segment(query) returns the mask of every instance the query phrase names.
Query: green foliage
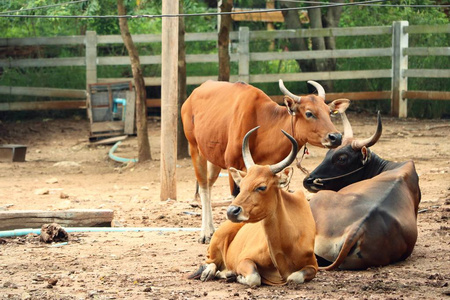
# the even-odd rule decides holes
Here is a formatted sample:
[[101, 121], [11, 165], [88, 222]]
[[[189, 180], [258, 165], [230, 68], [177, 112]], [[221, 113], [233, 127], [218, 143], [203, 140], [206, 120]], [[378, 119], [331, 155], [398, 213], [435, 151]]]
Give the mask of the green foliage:
[[[449, 20], [443, 11], [432, 8], [392, 7], [380, 5], [371, 7], [355, 6], [348, 6], [344, 8], [340, 21], [340, 27], [371, 26], [391, 26], [394, 21], [405, 20], [411, 25], [441, 25], [448, 24]], [[409, 100], [408, 109], [410, 116], [423, 118], [438, 117], [450, 114], [450, 101], [431, 101]], [[391, 47], [391, 35], [380, 36], [356, 37], [337, 37], [337, 49], [350, 49], [380, 47]], [[374, 58], [338, 59], [338, 70], [388, 69], [392, 66], [390, 57]], [[335, 87], [337, 91], [371, 91], [390, 90], [391, 84], [390, 79], [369, 79], [371, 80], [345, 81], [335, 81]], [[450, 61], [449, 56], [409, 56], [408, 61], [408, 69], [435, 69], [448, 68]], [[450, 34], [409, 34], [409, 47], [447, 47], [450, 39]], [[408, 78], [408, 90], [425, 90], [450, 91], [450, 79], [438, 78]], [[381, 109], [386, 113], [390, 111], [390, 106], [386, 105], [386, 101], [360, 101], [354, 102], [351, 106], [370, 110]], [[435, 1], [387, 1], [382, 4], [435, 4]]]
[[[95, 30], [99, 35], [120, 34], [118, 18], [22, 18], [0, 17], [0, 37], [7, 38], [82, 35], [88, 30]], [[449, 24], [449, 19], [441, 10], [432, 8], [398, 8], [378, 5], [380, 6], [348, 6], [344, 8], [340, 21], [340, 27], [371, 26], [391, 26], [393, 21], [406, 20], [412, 25], [434, 25]], [[60, 67], [58, 68], [4, 68], [0, 74], [0, 85], [76, 88], [83, 89], [85, 84], [85, 69], [81, 67]], [[0, 11], [4, 12], [20, 10], [9, 14], [23, 15], [104, 16], [117, 15], [117, 0], [91, 0], [81, 3], [52, 6], [35, 10], [28, 10], [38, 7], [59, 4], [58, 0], [31, 0], [27, 1], [0, 1]], [[162, 20], [158, 17], [150, 17], [162, 14], [162, 0], [124, 0], [128, 15], [146, 16], [127, 20], [132, 34], [161, 34]], [[28, 57], [24, 52], [14, 58], [43, 58], [80, 57], [84, 56], [84, 48], [76, 46], [40, 46], [30, 50]], [[391, 47], [391, 35], [378, 36], [340, 37], [336, 39], [338, 49], [351, 49]], [[380, 79], [340, 80], [334, 82], [335, 91], [371, 91], [390, 90], [391, 83], [390, 79]], [[391, 57], [337, 59], [337, 70], [391, 69]], [[431, 101], [409, 100], [411, 115], [417, 117], [438, 117], [444, 114], [450, 114], [450, 101]], [[250, 62], [250, 74], [270, 74], [300, 72], [298, 65], [294, 60]], [[410, 47], [448, 47], [450, 34], [410, 34]], [[448, 68], [450, 61], [449, 56], [409, 56], [409, 68], [416, 69]], [[217, 32], [217, 16], [212, 16], [184, 17], [186, 32]], [[448, 91], [450, 88], [449, 79], [419, 78], [410, 78], [408, 84], [409, 90], [435, 90]], [[280, 39], [275, 41], [251, 41], [250, 46], [251, 52], [285, 51], [289, 41]], [[206, 42], [188, 41], [186, 47], [187, 54], [217, 54], [217, 45], [216, 41]], [[100, 66], [98, 70], [98, 77], [105, 78], [131, 77], [131, 66]], [[196, 76], [217, 75], [218, 65], [213, 63], [203, 64], [187, 64], [187, 76]], [[182, 0], [183, 12], [188, 14], [217, 11], [208, 7], [206, 1]], [[390, 111], [389, 101], [355, 101], [351, 106], [362, 109]], [[108, 44], [98, 47], [99, 56], [122, 56], [127, 54], [125, 46]], [[161, 55], [161, 46], [158, 42], [137, 44], [140, 55]], [[265, 0], [235, 0], [235, 6], [259, 8], [265, 7]], [[161, 65], [143, 65], [143, 72], [146, 77], [160, 76]], [[238, 26], [248, 26], [252, 30], [265, 30], [266, 24], [261, 22], [241, 22], [234, 24], [234, 30], [238, 30]], [[279, 90], [276, 83], [255, 84], [269, 94], [278, 94]], [[306, 84], [302, 83], [286, 83], [287, 87], [298, 93], [306, 92]], [[436, 1], [387, 1], [382, 4], [434, 4]], [[234, 61], [231, 65], [231, 75], [238, 74], [238, 64]], [[286, 28], [284, 23], [275, 24], [275, 28]], [[13, 99], [22, 100], [26, 97], [8, 97], [8, 101]], [[232, 53], [236, 53], [236, 47], [232, 43], [231, 48]], [[9, 57], [3, 54], [2, 59]]]

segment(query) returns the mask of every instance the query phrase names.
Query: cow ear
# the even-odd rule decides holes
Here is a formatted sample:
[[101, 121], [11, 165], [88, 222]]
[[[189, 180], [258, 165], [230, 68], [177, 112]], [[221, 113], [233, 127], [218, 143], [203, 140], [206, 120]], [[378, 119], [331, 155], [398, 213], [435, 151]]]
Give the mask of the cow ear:
[[282, 188], [286, 188], [289, 184], [291, 180], [293, 173], [293, 167], [291, 166], [282, 170], [282, 171], [279, 176], [279, 187]]
[[297, 111], [298, 111], [296, 102], [291, 98], [287, 96], [285, 96], [284, 99], [284, 103], [290, 115], [295, 115]]
[[344, 113], [349, 106], [350, 105], [350, 101], [351, 100], [342, 98], [343, 99], [337, 99], [333, 101], [329, 104], [330, 110], [332, 114], [341, 113], [341, 114]]
[[232, 167], [230, 167], [228, 171], [229, 171], [229, 175], [231, 175], [233, 179], [237, 186], [240, 186], [241, 181], [246, 174], [246, 172], [242, 171], [240, 171]]
[[370, 157], [370, 153], [369, 149], [365, 146], [364, 145], [361, 149], [362, 157], [362, 162], [364, 166], [368, 161]]

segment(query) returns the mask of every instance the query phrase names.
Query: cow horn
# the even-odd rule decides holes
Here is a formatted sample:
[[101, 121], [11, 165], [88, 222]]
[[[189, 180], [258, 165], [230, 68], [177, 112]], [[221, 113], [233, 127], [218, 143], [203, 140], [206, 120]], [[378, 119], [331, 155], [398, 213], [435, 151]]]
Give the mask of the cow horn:
[[281, 91], [284, 95], [289, 97], [293, 99], [295, 102], [300, 103], [301, 99], [301, 97], [294, 94], [287, 90], [287, 88], [285, 87], [283, 82], [282, 79], [279, 79], [279, 87]]
[[343, 140], [342, 144], [345, 144], [345, 141], [347, 141], [353, 138], [353, 132], [352, 127], [347, 117], [345, 112], [344, 112], [340, 114], [341, 116], [342, 121], [343, 125]]
[[280, 172], [285, 168], [289, 166], [294, 160], [296, 157], [298, 150], [298, 144], [294, 138], [283, 130], [282, 129], [283, 134], [290, 140], [292, 144], [292, 148], [291, 151], [287, 157], [280, 162], [276, 164], [272, 165], [270, 165], [270, 169], [274, 175]]
[[369, 147], [373, 145], [377, 142], [380, 137], [382, 133], [382, 129], [381, 116], [380, 111], [378, 111], [377, 118], [377, 129], [375, 133], [369, 138], [362, 140], [354, 140], [352, 143], [352, 147], [354, 150], [358, 150], [365, 146], [365, 147]]
[[252, 129], [244, 136], [242, 148], [242, 154], [245, 166], [248, 171], [251, 166], [255, 165], [250, 152], [248, 141], [250, 135], [259, 128], [261, 127], [259, 126], [256, 127]]
[[314, 81], [311, 80], [306, 82], [310, 84], [313, 86], [317, 89], [318, 95], [320, 97], [325, 100], [325, 91], [323, 87], [318, 83]]

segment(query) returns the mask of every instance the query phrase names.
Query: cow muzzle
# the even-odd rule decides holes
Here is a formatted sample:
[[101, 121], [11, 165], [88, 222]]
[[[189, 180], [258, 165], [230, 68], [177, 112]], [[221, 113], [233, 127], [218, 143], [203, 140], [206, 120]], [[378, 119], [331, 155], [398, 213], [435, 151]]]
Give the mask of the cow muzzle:
[[337, 132], [335, 133], [329, 133], [322, 143], [323, 146], [327, 148], [335, 148], [341, 145], [342, 143], [342, 134]]
[[243, 212], [242, 207], [233, 205], [230, 205], [227, 210], [227, 218], [231, 221], [235, 223], [237, 223], [245, 221], [249, 218], [244, 216], [243, 217]]
[[321, 179], [320, 178], [316, 178], [308, 177], [304, 179], [303, 184], [306, 189], [311, 192], [317, 192], [323, 189], [323, 185], [324, 185]]

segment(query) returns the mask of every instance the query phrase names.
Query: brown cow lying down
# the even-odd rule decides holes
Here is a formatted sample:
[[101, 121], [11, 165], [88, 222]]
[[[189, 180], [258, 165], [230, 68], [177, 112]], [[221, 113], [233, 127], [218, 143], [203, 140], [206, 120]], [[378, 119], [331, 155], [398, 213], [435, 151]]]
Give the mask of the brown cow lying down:
[[375, 144], [381, 135], [382, 128], [380, 115], [378, 112], [378, 124], [377, 131], [372, 137], [365, 140], [354, 140], [351, 127], [346, 116], [342, 114], [344, 125], [344, 137], [342, 145], [334, 150], [329, 150], [324, 160], [304, 181], [304, 187], [313, 192], [321, 191], [312, 197], [310, 204], [316, 223], [317, 231], [315, 245], [315, 251], [321, 265], [321, 258], [333, 263], [324, 269], [330, 270], [338, 267], [342, 269], [364, 269], [369, 267], [386, 265], [406, 259], [412, 253], [417, 237], [417, 215], [421, 194], [418, 182], [419, 179], [412, 161], [398, 163], [384, 160], [368, 149]]
[[[314, 242], [315, 228], [312, 214], [303, 192], [290, 193], [280, 189], [288, 185], [293, 171], [292, 167], [287, 168], [295, 158], [298, 146], [294, 138], [282, 131], [290, 140], [293, 146], [290, 154], [282, 161], [274, 165], [266, 166], [255, 165], [249, 152], [248, 137], [257, 127], [246, 134], [243, 144], [243, 157], [248, 173], [231, 168], [230, 172], [241, 189], [240, 193], [227, 210], [228, 220], [222, 224], [214, 234], [208, 249], [208, 257], [205, 264], [188, 278], [196, 278], [205, 281], [217, 278], [236, 278], [238, 282], [251, 286], [258, 286], [262, 284], [275, 285], [280, 285], [288, 282], [301, 283], [309, 281], [315, 277], [318, 267], [314, 252]], [[281, 171], [281, 176], [275, 175]]]

